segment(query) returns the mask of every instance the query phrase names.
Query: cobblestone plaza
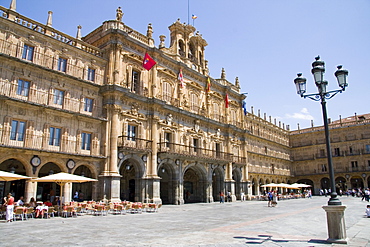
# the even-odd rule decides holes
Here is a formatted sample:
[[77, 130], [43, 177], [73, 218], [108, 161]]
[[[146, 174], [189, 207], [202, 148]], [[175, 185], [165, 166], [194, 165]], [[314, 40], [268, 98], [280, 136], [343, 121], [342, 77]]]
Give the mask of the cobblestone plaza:
[[[49, 219], [31, 219], [27, 221], [18, 221], [11, 223], [0, 222], [1, 241], [0, 246], [141, 246], [295, 246], [337, 246], [326, 243], [327, 235], [327, 228], [325, 212], [321, 207], [327, 204], [327, 197], [314, 197], [310, 199], [296, 199], [279, 201], [277, 207], [269, 208], [266, 201], [255, 201], [224, 203], [204, 203], [177, 205], [165, 205], [156, 213], [151, 213], [99, 216], [82, 215], [75, 218], [65, 218], [57, 217]], [[356, 197], [340, 197], [341, 200], [346, 207], [345, 216], [347, 235], [349, 241], [347, 246], [370, 247], [370, 230], [369, 225], [370, 219], [365, 217], [365, 209], [367, 203]]]

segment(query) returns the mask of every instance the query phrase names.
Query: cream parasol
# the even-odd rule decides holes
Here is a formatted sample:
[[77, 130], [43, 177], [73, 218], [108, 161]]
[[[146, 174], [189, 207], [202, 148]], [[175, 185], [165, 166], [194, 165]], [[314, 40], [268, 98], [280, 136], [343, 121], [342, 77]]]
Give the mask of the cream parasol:
[[98, 181], [98, 180], [82, 176], [61, 172], [59, 173], [50, 175], [32, 180], [34, 182], [54, 182], [61, 186], [61, 194], [60, 196], [62, 201], [63, 198], [62, 196], [63, 190], [63, 188], [66, 183], [74, 183], [74, 182], [78, 183], [89, 182]]
[[8, 172], [2, 171], [0, 171], [0, 181], [10, 181], [24, 179], [30, 179], [31, 177], [24, 176]]

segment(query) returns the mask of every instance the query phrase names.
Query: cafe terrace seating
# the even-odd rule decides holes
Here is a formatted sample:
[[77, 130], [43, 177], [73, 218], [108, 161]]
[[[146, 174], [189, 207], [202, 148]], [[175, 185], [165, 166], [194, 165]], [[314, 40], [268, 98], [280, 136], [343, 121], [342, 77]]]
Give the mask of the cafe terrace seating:
[[75, 210], [73, 206], [65, 206], [64, 210], [63, 208], [62, 216], [65, 217], [75, 217], [73, 216], [77, 217], [76, 211]]
[[56, 212], [54, 208], [55, 207], [48, 207], [47, 211], [44, 213], [44, 217], [47, 218], [54, 217]]
[[27, 208], [23, 207], [18, 207], [14, 209], [14, 211], [13, 218], [15, 222], [17, 219], [17, 217], [22, 220], [22, 221], [26, 219], [25, 214], [25, 210], [27, 210]]
[[28, 209], [27, 207], [27, 210], [25, 214], [25, 217], [28, 221], [29, 216], [30, 218], [34, 218], [35, 211], [33, 207], [29, 207]]

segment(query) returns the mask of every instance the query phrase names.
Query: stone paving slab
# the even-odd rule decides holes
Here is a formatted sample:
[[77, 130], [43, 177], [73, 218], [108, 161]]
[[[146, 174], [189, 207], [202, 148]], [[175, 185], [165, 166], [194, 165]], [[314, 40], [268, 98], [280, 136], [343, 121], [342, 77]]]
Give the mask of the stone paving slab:
[[[74, 218], [31, 219], [27, 221], [19, 221], [11, 223], [0, 222], [0, 246], [154, 246], [200, 246], [204, 247], [249, 246], [295, 246], [344, 246], [326, 243], [327, 235], [326, 215], [322, 206], [327, 204], [328, 198], [322, 197], [313, 197], [313, 199], [296, 199], [279, 201], [277, 207], [267, 207], [267, 201], [254, 201], [226, 203], [204, 203], [179, 205], [165, 205], [156, 213], [99, 216], [85, 215]], [[342, 197], [341, 202], [347, 207], [345, 213], [345, 220], [349, 242], [348, 246], [370, 246], [370, 218], [364, 218], [367, 203], [358, 198]]]

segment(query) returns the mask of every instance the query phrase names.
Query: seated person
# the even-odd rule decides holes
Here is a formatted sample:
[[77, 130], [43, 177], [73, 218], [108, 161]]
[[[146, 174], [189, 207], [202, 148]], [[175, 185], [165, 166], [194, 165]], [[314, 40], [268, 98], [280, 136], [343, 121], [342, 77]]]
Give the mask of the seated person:
[[16, 206], [24, 206], [24, 200], [23, 202], [24, 198], [22, 195], [16, 203]]
[[49, 207], [52, 206], [53, 206], [51, 202], [48, 200], [45, 202], [44, 201], [44, 205]]
[[30, 200], [29, 204], [29, 208], [30, 207], [36, 208], [37, 204], [36, 206], [36, 202], [33, 196]]
[[57, 196], [56, 196], [53, 201], [52, 204], [52, 206], [56, 206], [60, 205], [59, 197]]

